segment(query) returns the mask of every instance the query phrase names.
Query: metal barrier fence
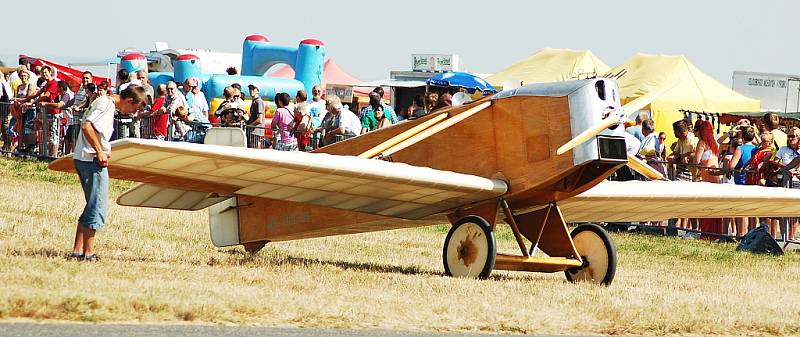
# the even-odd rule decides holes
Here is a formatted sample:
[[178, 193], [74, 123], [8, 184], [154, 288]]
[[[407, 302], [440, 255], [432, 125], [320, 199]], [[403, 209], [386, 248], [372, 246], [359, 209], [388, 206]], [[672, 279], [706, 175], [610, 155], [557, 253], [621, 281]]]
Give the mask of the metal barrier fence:
[[[49, 159], [53, 159], [65, 153], [64, 143], [64, 137], [67, 131], [66, 121], [63, 120], [61, 112], [54, 113], [52, 109], [39, 108], [29, 105], [13, 107], [13, 103], [0, 103], [0, 118], [2, 126], [2, 132], [0, 132], [0, 150], [5, 154], [12, 154], [20, 156], [28, 156]], [[11, 111], [16, 108], [20, 116], [14, 117]]]
[[3, 153], [9, 153], [11, 146], [11, 137], [8, 133], [9, 129], [9, 123], [11, 119], [11, 103], [4, 102], [0, 102], [0, 144], [1, 142], [0, 149]]
[[[81, 123], [85, 110], [64, 109], [57, 114], [52, 114], [52, 110], [29, 106], [24, 108], [21, 119], [12, 118], [12, 103], [0, 103], [0, 119], [3, 123], [0, 128], [0, 152], [11, 155], [36, 157], [42, 159], [54, 159], [73, 152], [75, 144], [80, 133]], [[221, 126], [219, 124], [186, 122], [172, 118], [167, 115], [158, 115], [141, 118], [133, 118], [129, 116], [118, 115], [114, 119], [114, 132], [111, 139], [138, 138], [203, 143], [207, 129]], [[244, 130], [249, 148], [260, 149], [274, 148], [275, 143], [280, 142], [280, 132], [274, 132], [269, 127], [240, 125], [233, 125]], [[310, 151], [323, 146], [323, 138], [320, 132], [309, 134], [308, 145], [297, 150]], [[352, 137], [346, 136], [335, 136], [330, 143], [341, 141]], [[13, 128], [17, 123], [21, 123], [21, 127]]]

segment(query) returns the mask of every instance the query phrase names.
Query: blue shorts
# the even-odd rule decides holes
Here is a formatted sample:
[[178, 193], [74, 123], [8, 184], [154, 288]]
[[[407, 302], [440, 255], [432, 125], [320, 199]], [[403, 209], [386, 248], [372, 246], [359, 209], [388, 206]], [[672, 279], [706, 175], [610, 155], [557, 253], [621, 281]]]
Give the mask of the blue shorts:
[[98, 230], [104, 226], [107, 216], [109, 189], [109, 177], [107, 167], [102, 167], [95, 161], [89, 162], [78, 160], [74, 160], [74, 165], [77, 171], [84, 193], [86, 205], [79, 219], [79, 224], [84, 227], [89, 229]]

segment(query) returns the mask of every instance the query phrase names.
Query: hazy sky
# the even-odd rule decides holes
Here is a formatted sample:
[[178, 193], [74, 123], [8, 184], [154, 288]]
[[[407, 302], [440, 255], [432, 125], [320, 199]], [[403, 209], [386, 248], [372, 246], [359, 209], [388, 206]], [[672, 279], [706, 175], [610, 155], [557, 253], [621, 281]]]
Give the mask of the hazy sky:
[[39, 0], [35, 1], [2, 1], [4, 26], [0, 40], [0, 58], [7, 64], [16, 64], [16, 55], [20, 53], [57, 60], [77, 61], [108, 58], [124, 48], [151, 50], [155, 41], [167, 41], [172, 48], [200, 48], [240, 53], [243, 37], [252, 34], [264, 34], [274, 43], [294, 45], [304, 38], [316, 38], [326, 43], [329, 55], [351, 74], [363, 80], [388, 78], [390, 70], [408, 70], [412, 53], [459, 53], [464, 70], [481, 73], [494, 73], [544, 47], [589, 49], [613, 68], [637, 52], [660, 54], [684, 54], [698, 67], [726, 85], [730, 85], [733, 70], [741, 70], [800, 74], [800, 43], [797, 38], [800, 2], [796, 1], [487, 1], [208, 1], [85, 1]]

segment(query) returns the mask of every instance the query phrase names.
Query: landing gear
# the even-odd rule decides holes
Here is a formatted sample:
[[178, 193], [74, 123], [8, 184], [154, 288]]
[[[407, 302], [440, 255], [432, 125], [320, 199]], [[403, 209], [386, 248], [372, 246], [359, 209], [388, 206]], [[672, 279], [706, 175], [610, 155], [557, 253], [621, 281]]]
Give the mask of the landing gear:
[[594, 224], [580, 225], [572, 231], [570, 235], [577, 251], [583, 260], [583, 264], [579, 267], [567, 269], [565, 272], [566, 278], [571, 282], [590, 282], [599, 284], [608, 285], [612, 282], [615, 274], [617, 260], [615, 248], [611, 239], [604, 229]]
[[496, 256], [496, 244], [492, 229], [486, 220], [478, 216], [471, 215], [462, 218], [454, 223], [444, 242], [443, 257], [445, 272], [448, 276], [474, 278], [487, 278], [494, 267]]

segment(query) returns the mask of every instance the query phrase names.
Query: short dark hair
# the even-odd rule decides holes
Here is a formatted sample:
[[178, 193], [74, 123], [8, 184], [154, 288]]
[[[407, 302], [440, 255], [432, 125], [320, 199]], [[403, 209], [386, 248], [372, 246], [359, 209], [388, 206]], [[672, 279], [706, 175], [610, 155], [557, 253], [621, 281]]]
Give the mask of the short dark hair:
[[232, 87], [237, 89], [241, 91], [242, 87], [239, 83], [234, 83], [230, 85]]
[[83, 75], [88, 75], [93, 76], [93, 74], [89, 71], [85, 71], [84, 70]]
[[674, 122], [672, 125], [674, 131], [681, 133], [688, 131], [688, 129], [684, 120], [681, 120]]
[[307, 93], [303, 90], [298, 90], [296, 94], [296, 97], [300, 98], [302, 101], [306, 101], [308, 98]]
[[64, 91], [66, 91], [68, 89], [68, 85], [67, 85], [66, 81], [59, 81], [58, 84], [58, 89]]
[[93, 84], [95, 83], [90, 83], [86, 85], [86, 90], [87, 88], [90, 93], [96, 93], [97, 91], [97, 85]]
[[655, 124], [653, 120], [651, 119], [647, 119], [642, 122], [642, 131], [647, 131], [651, 133], [655, 131]]
[[120, 99], [132, 99], [132, 104], [140, 104], [147, 101], [147, 95], [146, 91], [143, 86], [135, 85], [130, 85], [120, 92]]
[[425, 107], [425, 97], [422, 95], [415, 95], [413, 99], [413, 103], [418, 107], [422, 108]]
[[740, 129], [743, 141], [747, 142], [751, 142], [755, 137], [755, 129], [751, 126], [746, 126]]
[[275, 102], [277, 103], [279, 102], [284, 107], [289, 105], [290, 103], [291, 98], [289, 94], [284, 92], [280, 92], [275, 95]]
[[373, 91], [369, 95], [369, 105], [373, 107], [373, 109], [375, 109], [380, 106], [382, 106], [381, 96], [377, 93]]
[[373, 89], [373, 92], [378, 93], [378, 95], [382, 98], [384, 95], [384, 89], [382, 87], [378, 86]]
[[118, 71], [118, 78], [122, 81], [126, 81], [128, 80], [130, 75], [128, 70], [124, 68], [123, 68]]

